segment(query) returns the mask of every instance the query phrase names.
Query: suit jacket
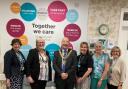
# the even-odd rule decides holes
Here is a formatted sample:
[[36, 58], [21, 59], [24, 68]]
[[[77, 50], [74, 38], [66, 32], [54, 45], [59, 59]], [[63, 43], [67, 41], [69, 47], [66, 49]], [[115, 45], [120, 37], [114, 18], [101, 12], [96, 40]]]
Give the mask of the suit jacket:
[[[21, 67], [20, 62], [17, 56], [15, 51], [12, 49], [8, 51], [7, 51], [4, 56], [4, 69], [5, 77], [9, 79], [12, 75], [20, 75], [18, 74], [23, 73], [25, 72], [20, 70]], [[22, 52], [19, 51], [19, 52], [24, 60], [25, 62], [25, 58], [22, 53]], [[24, 61], [24, 65], [25, 67], [25, 63]]]
[[[75, 81], [76, 66], [77, 64], [77, 56], [76, 51], [69, 49], [68, 48], [68, 52], [72, 51], [71, 52], [68, 58], [66, 59], [64, 60], [66, 60], [65, 69], [65, 73], [68, 73], [68, 78], [66, 79], [70, 82]], [[59, 81], [61, 78], [61, 76], [60, 76], [62, 72], [63, 72], [61, 67], [62, 65], [62, 58], [59, 52], [60, 51], [58, 51], [54, 52], [54, 54], [53, 67], [55, 71], [55, 82], [59, 82]]]
[[[27, 59], [26, 66], [26, 76], [30, 76], [31, 74], [31, 78], [32, 77], [34, 81], [38, 80], [39, 75], [40, 71], [40, 67], [39, 58], [38, 50], [35, 48], [36, 49], [31, 49], [29, 52]], [[49, 77], [49, 80], [53, 79], [51, 78], [52, 74], [51, 65], [51, 61], [49, 55], [49, 54], [46, 50], [46, 55], [47, 55], [49, 59], [48, 63], [49, 69], [49, 75], [48, 73]]]

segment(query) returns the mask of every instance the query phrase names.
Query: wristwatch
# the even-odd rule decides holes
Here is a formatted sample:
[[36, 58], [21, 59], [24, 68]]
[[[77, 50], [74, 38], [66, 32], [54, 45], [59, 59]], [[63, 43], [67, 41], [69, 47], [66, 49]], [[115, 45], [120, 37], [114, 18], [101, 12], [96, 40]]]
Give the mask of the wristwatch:
[[117, 85], [120, 86], [122, 86], [122, 84]]

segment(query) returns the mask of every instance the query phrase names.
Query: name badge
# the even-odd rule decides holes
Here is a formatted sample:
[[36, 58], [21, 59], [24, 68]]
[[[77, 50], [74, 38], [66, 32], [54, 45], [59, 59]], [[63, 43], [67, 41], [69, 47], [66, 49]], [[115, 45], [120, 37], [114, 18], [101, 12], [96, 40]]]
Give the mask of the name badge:
[[78, 68], [82, 67], [80, 66], [82, 65], [78, 64]]

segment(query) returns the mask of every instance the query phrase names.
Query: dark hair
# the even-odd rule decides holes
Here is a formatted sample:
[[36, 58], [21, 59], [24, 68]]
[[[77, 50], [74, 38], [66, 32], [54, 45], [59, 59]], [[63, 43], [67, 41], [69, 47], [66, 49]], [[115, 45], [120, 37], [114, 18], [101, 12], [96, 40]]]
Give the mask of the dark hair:
[[15, 43], [19, 43], [21, 47], [22, 44], [20, 40], [16, 38], [12, 40], [11, 45], [14, 45]]

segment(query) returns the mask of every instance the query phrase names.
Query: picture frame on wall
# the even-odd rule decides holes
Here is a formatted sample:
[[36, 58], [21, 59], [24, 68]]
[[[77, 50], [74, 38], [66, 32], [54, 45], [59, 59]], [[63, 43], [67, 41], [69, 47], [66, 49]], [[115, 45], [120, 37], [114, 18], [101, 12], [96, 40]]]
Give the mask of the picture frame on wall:
[[107, 48], [108, 40], [104, 38], [95, 38], [93, 39], [89, 39], [89, 45], [90, 49], [94, 49], [95, 48], [95, 44], [98, 40], [99, 41], [102, 43], [103, 49], [106, 49]]
[[124, 30], [128, 30], [127, 27], [128, 29], [128, 8], [122, 8], [121, 11], [121, 16], [120, 21], [122, 22], [120, 22], [122, 27], [126, 29]]
[[115, 45], [115, 41], [110, 39], [108, 39], [107, 45], [107, 49], [111, 50], [114, 46]]
[[128, 12], [124, 12], [123, 17], [123, 21], [128, 21]]
[[100, 41], [102, 43], [103, 49], [106, 49], [107, 48], [107, 44], [108, 40], [106, 39], [100, 39], [97, 41]]
[[96, 43], [98, 39], [89, 39], [89, 46], [91, 50], [94, 50], [95, 43]]

